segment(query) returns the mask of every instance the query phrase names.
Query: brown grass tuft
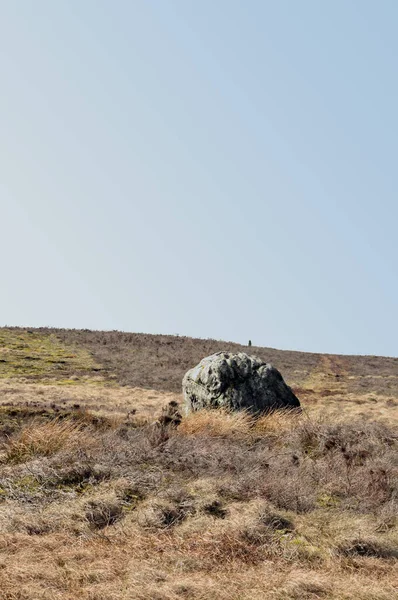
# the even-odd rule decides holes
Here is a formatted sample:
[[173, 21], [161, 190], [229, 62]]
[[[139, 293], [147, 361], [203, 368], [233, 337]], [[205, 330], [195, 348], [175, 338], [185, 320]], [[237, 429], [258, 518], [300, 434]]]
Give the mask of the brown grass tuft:
[[255, 434], [262, 435], [266, 434], [269, 435], [278, 435], [290, 431], [300, 423], [305, 418], [303, 414], [296, 410], [287, 409], [285, 410], [277, 410], [261, 416], [254, 421], [253, 426], [253, 430]]
[[224, 409], [209, 409], [191, 413], [184, 417], [179, 425], [178, 432], [183, 435], [192, 436], [202, 436], [228, 438], [245, 437], [278, 436], [292, 430], [306, 418], [302, 413], [294, 410], [282, 410], [270, 412], [261, 416], [254, 416], [245, 411], [235, 412]]
[[210, 437], [230, 438], [243, 437], [247, 435], [252, 427], [254, 422], [253, 417], [244, 412], [230, 412], [226, 410], [213, 410], [209, 409], [191, 413], [183, 419], [178, 429], [178, 434], [186, 436], [200, 436], [202, 435]]
[[65, 448], [72, 449], [78, 446], [87, 436], [87, 428], [84, 432], [80, 423], [67, 420], [56, 420], [45, 423], [32, 423], [25, 427], [17, 434], [9, 439], [5, 449], [5, 457], [7, 461], [14, 462], [23, 462], [38, 456], [50, 456]]

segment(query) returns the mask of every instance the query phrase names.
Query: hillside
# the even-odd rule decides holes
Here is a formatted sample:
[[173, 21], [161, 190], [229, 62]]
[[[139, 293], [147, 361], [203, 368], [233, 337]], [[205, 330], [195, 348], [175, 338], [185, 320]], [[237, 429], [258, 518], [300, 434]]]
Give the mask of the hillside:
[[[357, 411], [361, 406], [363, 412], [374, 417], [398, 418], [398, 358], [334, 355], [287, 351], [258, 347], [251, 348], [228, 342], [172, 336], [80, 330], [2, 328], [0, 332], [0, 383], [8, 380], [14, 383], [27, 383], [46, 384], [40, 394], [47, 396], [48, 384], [65, 385], [64, 396], [77, 397], [79, 385], [84, 398], [100, 387], [105, 397], [111, 386], [120, 398], [131, 398], [130, 409], [144, 410], [147, 403], [149, 412], [158, 404], [159, 399], [181, 394], [181, 379], [186, 371], [207, 355], [223, 350], [251, 352], [278, 368], [305, 406], [321, 406], [339, 411], [340, 402], [344, 401], [346, 411]], [[112, 408], [104, 400], [101, 409]], [[155, 405], [150, 402], [151, 395], [156, 399]], [[140, 400], [134, 400], [138, 389]]]
[[216, 411], [185, 416], [177, 427], [161, 417], [175, 412], [169, 401], [181, 404], [181, 380], [184, 373], [206, 355], [222, 350], [249, 350], [236, 344], [171, 336], [50, 329], [1, 328], [0, 333], [0, 596], [1, 600], [182, 600], [187, 599], [244, 600], [394, 600], [398, 593], [398, 358], [324, 355], [252, 347], [250, 351], [275, 365], [300, 398], [304, 409], [301, 415], [277, 413], [255, 421], [243, 414], [231, 415]]

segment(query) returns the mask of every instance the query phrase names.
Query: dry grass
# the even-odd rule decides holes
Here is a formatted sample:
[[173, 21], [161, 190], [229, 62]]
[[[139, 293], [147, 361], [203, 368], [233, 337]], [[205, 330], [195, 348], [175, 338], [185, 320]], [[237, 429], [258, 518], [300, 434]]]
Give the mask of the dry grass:
[[[81, 330], [68, 330], [43, 328], [30, 330], [32, 334], [26, 334], [26, 330], [18, 328], [2, 328], [0, 332], [26, 337], [36, 335], [45, 340], [49, 338], [56, 340], [64, 348], [73, 348], [89, 354], [102, 371], [86, 370], [88, 374], [95, 377], [99, 375], [116, 380], [119, 384], [156, 390], [179, 393], [181, 389], [181, 380], [186, 371], [197, 363], [205, 356], [220, 351], [247, 352], [249, 347], [227, 342], [186, 338], [187, 337]], [[338, 395], [345, 397], [349, 395], [366, 399], [370, 395], [374, 398], [398, 399], [398, 358], [366, 356], [343, 356], [287, 351], [252, 346], [250, 352], [271, 363], [280, 370], [289, 384], [300, 391], [299, 398], [304, 395], [315, 402], [319, 395], [331, 399]], [[27, 362], [22, 368], [27, 368]]]
[[[180, 401], [182, 375], [204, 356], [220, 350], [247, 351], [245, 346], [212, 340], [200, 340], [183, 337], [77, 330], [2, 328], [0, 334], [0, 403], [37, 403], [41, 406], [54, 403], [63, 408], [81, 404], [84, 408], [100, 414], [111, 411], [120, 414], [137, 411], [143, 418], [151, 417], [171, 400]], [[359, 417], [398, 423], [398, 358], [325, 355], [252, 347], [251, 352], [272, 363], [281, 370], [288, 384], [292, 386], [305, 408], [317, 413], [329, 412], [332, 419], [338, 418], [344, 401], [344, 414], [350, 419]]]
[[298, 421], [302, 420], [303, 415], [293, 410], [280, 411], [267, 414], [257, 418], [246, 412], [234, 412], [223, 409], [215, 410], [209, 409], [187, 415], [182, 422], [178, 430], [178, 435], [195, 436], [200, 436], [204, 435], [209, 437], [232, 438], [252, 437], [255, 438], [266, 434], [278, 436], [282, 433], [290, 430], [295, 427]]
[[[16, 346], [27, 343], [37, 334], [32, 362], [21, 356], [26, 348], [2, 349], [11, 370], [14, 358], [20, 366], [0, 384], [0, 598], [6, 600], [182, 600], [187, 599], [242, 600], [394, 600], [398, 594], [398, 424], [396, 360], [371, 357], [335, 357], [252, 349], [255, 354], [270, 358], [297, 389], [304, 408], [302, 413], [274, 413], [254, 420], [250, 415], [208, 411], [176, 419], [180, 398], [179, 389], [181, 373], [205, 355], [222, 348], [239, 348], [207, 340], [96, 332], [33, 331], [12, 330]], [[76, 354], [82, 369], [73, 376], [75, 365], [51, 362], [72, 348], [83, 350]], [[45, 377], [29, 370], [32, 363], [48, 368]]]
[[[127, 419], [109, 428], [87, 418], [83, 427], [78, 412], [61, 420], [48, 417], [44, 423], [21, 424], [5, 443], [6, 457], [0, 469], [0, 583], [4, 598], [82, 600], [213, 598], [217, 600], [322, 598], [354, 600], [393, 600], [398, 590], [398, 531], [396, 518], [398, 499], [397, 431], [381, 424], [365, 422], [342, 423], [289, 414], [270, 415], [256, 421], [244, 414], [205, 412], [184, 417], [180, 425], [133, 425]], [[16, 463], [11, 448], [19, 449]]]
[[211, 437], [232, 438], [247, 436], [253, 425], [253, 419], [249, 414], [242, 412], [229, 412], [225, 410], [204, 410], [199, 412], [190, 414], [186, 416], [178, 430], [178, 434], [192, 436], [200, 436], [204, 434]]
[[78, 409], [87, 410], [96, 415], [107, 415], [112, 414], [120, 416], [137, 415], [152, 419], [160, 414], [163, 407], [173, 400], [180, 402], [182, 395], [169, 392], [164, 393], [154, 390], [113, 386], [106, 387], [80, 383], [72, 385], [36, 384], [12, 380], [0, 380], [0, 408], [23, 407], [42, 409], [74, 410]]
[[81, 444], [86, 437], [85, 442], [87, 445], [87, 432], [83, 432], [81, 423], [68, 420], [60, 420], [56, 419], [45, 423], [32, 423], [23, 428], [18, 434], [12, 437], [5, 446], [5, 461], [16, 462], [23, 462], [39, 456], [51, 456], [66, 447], [73, 450]]

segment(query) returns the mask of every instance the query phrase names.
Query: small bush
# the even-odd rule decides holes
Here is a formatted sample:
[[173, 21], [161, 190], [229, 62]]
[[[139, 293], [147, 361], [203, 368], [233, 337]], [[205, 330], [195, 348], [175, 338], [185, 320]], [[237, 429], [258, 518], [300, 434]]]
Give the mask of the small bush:
[[266, 512], [260, 515], [260, 521], [263, 525], [272, 530], [277, 531], [281, 531], [292, 532], [295, 528], [293, 522], [288, 518], [280, 514], [276, 513], [270, 513]]
[[102, 529], [105, 527], [112, 525], [118, 521], [123, 517], [123, 511], [121, 505], [115, 502], [107, 501], [91, 501], [86, 506], [86, 511], [85, 516], [91, 527], [95, 529]]
[[25, 524], [25, 529], [28, 535], [36, 536], [45, 535], [51, 532], [51, 526], [47, 523], [39, 522], [37, 523], [29, 523]]
[[376, 540], [372, 539], [357, 538], [353, 540], [348, 541], [340, 545], [337, 550], [340, 555], [348, 557], [361, 557], [386, 558], [398, 558], [398, 548], [383, 544]]
[[146, 514], [145, 525], [156, 529], [168, 529], [182, 522], [189, 516], [196, 512], [193, 498], [188, 494], [184, 488], [172, 488], [163, 492], [164, 500], [160, 499], [156, 500], [149, 508]]
[[116, 487], [116, 493], [117, 497], [123, 505], [130, 507], [134, 507], [146, 497], [146, 491], [140, 482], [123, 482]]
[[208, 503], [203, 506], [203, 512], [206, 514], [213, 516], [217, 518], [223, 519], [227, 516], [227, 511], [223, 506], [222, 502], [218, 500], [215, 500], [209, 503]]
[[66, 468], [63, 468], [54, 475], [50, 482], [55, 488], [71, 487], [77, 491], [84, 491], [88, 486], [97, 484], [111, 477], [109, 469], [100, 468], [91, 464], [80, 464], [78, 463]]
[[169, 502], [161, 503], [163, 502], [157, 502], [145, 511], [143, 521], [140, 523], [146, 528], [154, 530], [159, 529], [169, 529], [185, 520], [188, 515], [187, 511], [183, 507], [174, 505]]

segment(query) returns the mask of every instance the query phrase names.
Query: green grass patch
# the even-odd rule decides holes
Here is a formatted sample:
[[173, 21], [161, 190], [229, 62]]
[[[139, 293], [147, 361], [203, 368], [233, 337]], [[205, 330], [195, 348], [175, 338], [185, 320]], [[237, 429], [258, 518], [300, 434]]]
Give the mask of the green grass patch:
[[4, 328], [0, 330], [0, 378], [5, 379], [16, 378], [35, 381], [50, 380], [54, 383], [60, 383], [64, 385], [77, 385], [81, 377], [86, 384], [89, 377], [104, 375], [103, 369], [93, 358], [88, 350], [63, 344], [54, 334], [43, 334], [35, 331], [25, 330], [16, 330]]

